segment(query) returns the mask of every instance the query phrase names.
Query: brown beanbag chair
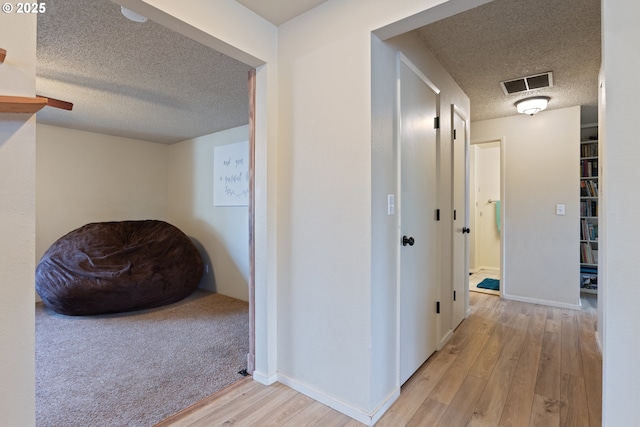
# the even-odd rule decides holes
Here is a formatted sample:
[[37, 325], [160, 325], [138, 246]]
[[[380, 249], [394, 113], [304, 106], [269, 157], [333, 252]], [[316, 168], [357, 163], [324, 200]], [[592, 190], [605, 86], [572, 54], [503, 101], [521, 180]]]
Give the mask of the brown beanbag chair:
[[46, 306], [59, 313], [69, 315], [87, 315], [122, 312], [155, 307], [179, 301], [193, 292], [202, 278], [203, 264], [198, 250], [188, 237], [173, 225], [156, 220], [91, 223], [70, 232], [53, 243], [43, 256], [36, 269], [36, 289]]

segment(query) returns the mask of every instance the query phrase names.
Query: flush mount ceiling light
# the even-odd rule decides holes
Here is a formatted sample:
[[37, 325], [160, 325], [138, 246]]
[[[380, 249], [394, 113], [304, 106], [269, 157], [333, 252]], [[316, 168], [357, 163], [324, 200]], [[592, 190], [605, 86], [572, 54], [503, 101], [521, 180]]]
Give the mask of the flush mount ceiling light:
[[531, 116], [547, 108], [548, 103], [551, 98], [544, 96], [537, 97], [532, 97], [523, 99], [516, 102], [515, 105], [519, 113], [531, 115]]
[[124, 16], [130, 20], [135, 22], [142, 23], [146, 22], [148, 18], [122, 6], [121, 7], [121, 11]]

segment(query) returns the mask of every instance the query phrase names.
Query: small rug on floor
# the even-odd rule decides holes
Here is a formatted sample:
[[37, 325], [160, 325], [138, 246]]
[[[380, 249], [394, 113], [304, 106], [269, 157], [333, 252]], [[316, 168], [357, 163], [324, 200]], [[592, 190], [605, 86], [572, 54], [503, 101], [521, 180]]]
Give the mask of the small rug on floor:
[[498, 291], [499, 289], [499, 279], [486, 278], [485, 279], [480, 282], [480, 283], [476, 285], [478, 288], [494, 290], [494, 291]]

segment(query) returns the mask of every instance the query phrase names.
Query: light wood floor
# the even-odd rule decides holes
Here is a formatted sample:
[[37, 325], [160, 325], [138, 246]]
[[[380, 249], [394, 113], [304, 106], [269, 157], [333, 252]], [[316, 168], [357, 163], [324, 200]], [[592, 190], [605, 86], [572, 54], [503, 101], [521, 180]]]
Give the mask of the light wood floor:
[[[570, 426], [581, 427], [601, 425], [601, 358], [596, 345], [594, 331], [597, 314], [594, 296], [583, 295], [583, 311], [574, 311], [503, 300], [491, 295], [471, 292], [470, 297], [471, 315], [459, 326], [450, 342], [441, 351], [434, 354], [402, 388], [401, 396], [378, 423], [376, 427], [423, 426], [514, 426]], [[164, 421], [156, 426], [296, 426], [363, 426], [357, 422], [279, 383], [266, 387], [248, 378]]]

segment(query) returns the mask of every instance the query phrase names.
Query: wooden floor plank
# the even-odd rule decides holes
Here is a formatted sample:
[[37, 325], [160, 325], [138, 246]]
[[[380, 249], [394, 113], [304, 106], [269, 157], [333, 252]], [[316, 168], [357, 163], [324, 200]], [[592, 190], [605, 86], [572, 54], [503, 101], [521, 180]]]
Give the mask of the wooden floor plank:
[[511, 324], [510, 331], [504, 337], [505, 341], [503, 350], [500, 356], [474, 411], [473, 416], [467, 425], [469, 427], [494, 427], [498, 425], [502, 415], [512, 381], [515, 370], [517, 366], [522, 349], [529, 319], [525, 314], [518, 314], [516, 317], [511, 319]]
[[576, 318], [576, 311], [572, 310], [562, 310], [561, 331], [561, 372], [570, 374], [581, 378], [583, 374], [583, 366], [580, 342], [579, 338], [578, 325]]
[[[560, 339], [560, 334], [555, 332], [550, 332], [549, 323], [549, 318], [547, 318], [547, 327], [543, 337], [542, 350], [535, 388], [535, 393], [546, 398], [558, 401], [560, 397], [560, 378], [561, 366], [560, 358], [561, 354]], [[554, 309], [552, 311], [557, 313]]]
[[414, 414], [406, 425], [406, 427], [430, 427], [436, 425], [444, 415], [448, 407], [449, 406], [430, 399], [426, 399]]
[[559, 427], [560, 423], [560, 400], [548, 398], [535, 393], [534, 397], [529, 427]]
[[353, 420], [350, 421], [342, 427], [362, 427], [365, 425]]
[[593, 427], [600, 427], [602, 423], [602, 359], [599, 355], [595, 356], [591, 355], [583, 355], [584, 380], [585, 384], [585, 392], [586, 392], [590, 426]]
[[[581, 312], [505, 300], [488, 294], [471, 293], [470, 298], [470, 315], [456, 330], [451, 340], [441, 351], [434, 354], [403, 386], [400, 396], [375, 427], [438, 426], [491, 426], [512, 427], [601, 426], [602, 360], [594, 338], [597, 316], [596, 303], [589, 299]], [[226, 425], [263, 427], [270, 426], [363, 427], [360, 423], [279, 383], [267, 387], [249, 379], [186, 409], [161, 423], [156, 427], [187, 427]]]
[[433, 390], [428, 396], [430, 399], [438, 401], [445, 404], [450, 404], [456, 394], [466, 378], [470, 369], [475, 362], [476, 359], [485, 344], [488, 337], [482, 334], [477, 334], [472, 338], [464, 349], [462, 349], [459, 355], [442, 377]]
[[465, 426], [473, 414], [474, 409], [486, 384], [486, 380], [468, 375], [458, 390], [441, 419], [436, 426], [448, 427]]
[[427, 395], [433, 390], [444, 374], [455, 360], [459, 353], [458, 347], [449, 342], [443, 349], [432, 356], [405, 384], [402, 388], [401, 395], [407, 397], [398, 399], [390, 408], [382, 419], [378, 422], [377, 427], [391, 427], [402, 426], [409, 422], [413, 415], [420, 407], [425, 400]]
[[562, 374], [561, 386], [560, 427], [589, 426], [589, 415], [584, 379], [581, 377], [577, 377], [567, 373]]
[[546, 332], [561, 333], [561, 310], [550, 306], [547, 312]]
[[232, 420], [236, 416], [243, 413], [247, 408], [252, 406], [266, 397], [276, 395], [280, 392], [285, 392], [287, 388], [280, 384], [275, 384], [269, 387], [259, 387], [255, 388], [213, 411], [203, 414], [199, 417], [192, 417], [185, 425], [191, 427], [211, 427], [220, 425], [224, 422]]
[[469, 374], [484, 379], [488, 379], [491, 374], [504, 346], [505, 342], [509, 335], [510, 329], [508, 325], [500, 324], [493, 331], [471, 369]]
[[154, 427], [169, 427], [167, 426], [178, 427], [189, 426], [191, 422], [201, 418], [225, 405], [234, 404], [246, 394], [267, 387], [249, 378], [245, 378], [201, 401], [154, 425]]
[[285, 427], [300, 427], [311, 426], [316, 423], [317, 420], [323, 418], [333, 410], [327, 406], [318, 402], [313, 402], [283, 424], [280, 426]]
[[528, 426], [529, 424], [534, 395], [534, 387], [537, 377], [543, 337], [546, 323], [547, 313], [546, 306], [536, 306], [532, 312], [524, 342], [513, 377], [499, 425], [503, 427], [513, 427]]
[[444, 374], [433, 390], [428, 396], [430, 399], [438, 401], [445, 404], [450, 404], [452, 400], [465, 380], [471, 368], [475, 362], [483, 347], [485, 346], [489, 336], [481, 333], [475, 333], [466, 343], [464, 347], [460, 349], [460, 352], [455, 360]]
[[[323, 427], [328, 426], [343, 427], [349, 424], [354, 425], [362, 426], [362, 425], [349, 417], [339, 412], [335, 411], [331, 411], [316, 422], [312, 424], [315, 427]], [[280, 425], [282, 424], [274, 424], [274, 427]], [[260, 427], [261, 425], [257, 424], [255, 427]]]
[[297, 394], [294, 390], [286, 388], [276, 393], [270, 394], [265, 396], [251, 405], [247, 405], [244, 410], [231, 416], [227, 419], [217, 416], [215, 422], [208, 420], [206, 425], [212, 427], [217, 426], [240, 425], [252, 425], [262, 418], [262, 411], [272, 412], [283, 405]]
[[[314, 401], [314, 400], [307, 396], [297, 393], [292, 397], [290, 398], [273, 411], [267, 412], [267, 414], [256, 420], [252, 425], [259, 427], [277, 427], [288, 421], [289, 419], [293, 417]], [[259, 412], [263, 414], [264, 410]]]

